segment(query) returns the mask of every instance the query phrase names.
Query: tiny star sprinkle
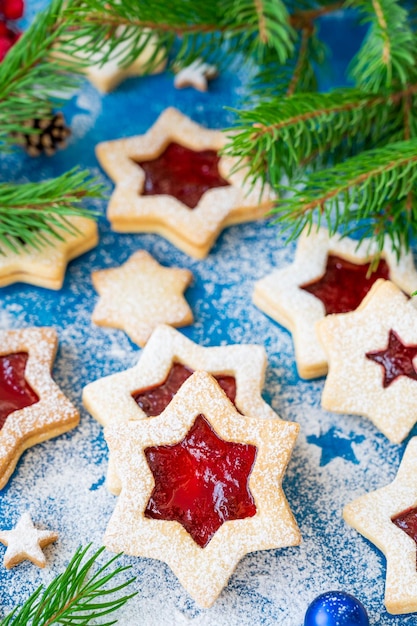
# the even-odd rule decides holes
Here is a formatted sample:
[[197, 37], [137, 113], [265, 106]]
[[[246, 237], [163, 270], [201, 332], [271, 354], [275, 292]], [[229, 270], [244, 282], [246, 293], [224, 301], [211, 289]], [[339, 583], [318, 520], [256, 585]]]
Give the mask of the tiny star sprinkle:
[[100, 296], [93, 313], [92, 320], [97, 325], [123, 329], [133, 342], [143, 347], [156, 326], [161, 322], [175, 326], [184, 326], [193, 323], [193, 315], [183, 293], [191, 282], [193, 276], [190, 270], [184, 269], [163, 267], [146, 251], [140, 250], [135, 253], [121, 267], [93, 272], [92, 281]]
[[0, 531], [0, 542], [8, 547], [4, 556], [4, 566], [9, 569], [17, 565], [23, 561], [28, 560], [39, 567], [43, 568], [46, 564], [46, 558], [43, 552], [43, 548], [56, 541], [58, 537], [57, 533], [52, 531], [36, 529], [28, 512], [25, 512], [21, 517], [15, 527], [11, 530], [4, 530]]

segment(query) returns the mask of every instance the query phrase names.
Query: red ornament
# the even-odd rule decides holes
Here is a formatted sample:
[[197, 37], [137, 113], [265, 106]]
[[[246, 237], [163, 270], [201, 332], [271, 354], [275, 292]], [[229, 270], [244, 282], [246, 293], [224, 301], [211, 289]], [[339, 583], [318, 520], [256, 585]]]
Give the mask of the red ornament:
[[24, 10], [24, 4], [23, 0], [3, 0], [2, 7], [2, 12], [6, 20], [15, 20], [19, 19], [23, 16]]

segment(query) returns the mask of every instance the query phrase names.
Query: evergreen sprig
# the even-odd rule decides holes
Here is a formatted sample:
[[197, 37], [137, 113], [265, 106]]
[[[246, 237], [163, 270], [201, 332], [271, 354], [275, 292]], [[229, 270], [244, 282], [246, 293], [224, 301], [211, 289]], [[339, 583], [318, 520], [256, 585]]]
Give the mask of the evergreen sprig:
[[384, 88], [389, 88], [393, 85], [405, 85], [416, 78], [416, 37], [408, 21], [408, 11], [403, 8], [398, 0], [350, 0], [350, 5], [358, 7], [364, 16], [363, 21], [370, 24], [369, 30], [361, 49], [352, 63], [351, 73], [357, 85], [373, 92], [377, 92]]
[[52, 239], [61, 240], [65, 237], [65, 232], [74, 234], [78, 232], [67, 218], [71, 216], [80, 216], [93, 218], [94, 214], [82, 206], [85, 199], [101, 196], [102, 187], [84, 171], [80, 171], [76, 168], [55, 179], [35, 183], [17, 184], [4, 183], [0, 184], [0, 253], [5, 253], [7, 249], [17, 252], [25, 245], [40, 249], [46, 242], [51, 243]]
[[67, 29], [62, 17], [63, 0], [53, 0], [47, 9], [37, 15], [36, 19], [13, 47], [0, 64], [0, 149], [4, 149], [16, 142], [13, 133], [17, 132], [25, 134], [39, 132], [24, 123], [30, 119], [48, 117], [52, 108], [63, 104], [65, 97], [69, 97], [79, 82], [75, 73], [77, 66], [76, 61], [69, 63], [54, 61], [51, 57], [51, 53], [58, 40]]
[[[115, 578], [130, 568], [119, 566], [112, 570], [113, 563], [121, 556], [116, 555], [102, 565], [98, 566], [95, 572], [90, 575], [104, 550], [102, 547], [90, 556], [86, 555], [91, 546], [78, 548], [64, 572], [58, 575], [46, 588], [42, 585], [34, 592], [22, 606], [17, 607], [0, 622], [0, 626], [48, 626], [55, 624], [88, 626], [98, 619], [106, 616], [122, 607], [136, 592], [120, 596], [120, 592], [127, 588], [136, 578], [132, 578], [109, 586]], [[118, 621], [117, 620], [101, 622], [101, 626], [110, 626]]]
[[[414, 194], [417, 183], [417, 139], [392, 144], [382, 148], [363, 152], [331, 168], [310, 175], [303, 188], [294, 190], [291, 196], [282, 199], [275, 211], [279, 220], [283, 219], [292, 229], [292, 238], [297, 237], [305, 227], [312, 228], [315, 222], [319, 225], [324, 220], [332, 235], [338, 231], [345, 235], [359, 234], [361, 238], [372, 232], [380, 250], [383, 250], [385, 235], [390, 236], [395, 250], [399, 253], [402, 248], [408, 248], [410, 238], [417, 235], [417, 205]], [[388, 226], [393, 223], [401, 227], [394, 231]]]

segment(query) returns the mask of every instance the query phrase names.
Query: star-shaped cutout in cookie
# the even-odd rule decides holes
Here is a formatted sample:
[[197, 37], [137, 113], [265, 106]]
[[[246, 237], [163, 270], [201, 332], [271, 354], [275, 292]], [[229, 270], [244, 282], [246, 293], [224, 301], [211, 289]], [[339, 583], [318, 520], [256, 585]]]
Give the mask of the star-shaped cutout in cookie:
[[182, 294], [191, 282], [193, 277], [191, 271], [184, 269], [163, 267], [146, 251], [140, 250], [135, 253], [121, 267], [93, 272], [92, 277], [93, 284], [100, 296], [99, 300], [94, 309], [92, 319], [95, 324], [124, 330], [131, 340], [140, 346], [144, 346], [155, 327], [162, 322], [176, 326], [184, 326], [193, 323], [193, 314]]
[[406, 376], [417, 381], [417, 372], [414, 366], [413, 361], [417, 355], [417, 345], [413, 346], [407, 346], [403, 344], [399, 336], [391, 329], [388, 336], [388, 346], [383, 350], [366, 353], [366, 357], [371, 360], [379, 364], [383, 367], [383, 387], [386, 388], [400, 376]]
[[29, 328], [21, 330], [0, 331], [0, 489], [5, 486], [24, 450], [34, 445], [63, 433], [75, 427], [79, 420], [79, 413], [61, 391], [51, 377], [51, 371], [57, 348], [57, 335], [55, 330], [48, 328]]
[[[115, 424], [104, 429], [111, 454], [117, 459], [117, 470], [123, 485], [115, 510], [109, 522], [104, 539], [105, 546], [113, 551], [163, 560], [169, 565], [198, 604], [206, 608], [213, 603], [233, 572], [239, 560], [248, 552], [297, 545], [300, 541], [300, 534], [282, 491], [281, 483], [298, 431], [298, 425], [280, 420], [244, 416], [237, 412], [217, 383], [207, 372], [195, 373], [185, 382], [169, 405], [158, 417]], [[204, 548], [200, 547], [180, 522], [146, 517], [144, 512], [155, 486], [155, 480], [146, 458], [146, 450], [158, 446], [173, 446], [185, 438], [195, 423], [198, 415], [202, 415], [216, 435], [224, 441], [256, 447], [256, 454], [248, 485], [256, 508], [255, 515], [227, 521], [213, 535]], [[223, 485], [219, 481], [218, 490], [220, 495]]]
[[322, 449], [320, 461], [320, 466], [324, 466], [331, 462], [334, 458], [339, 457], [354, 464], [360, 464], [352, 448], [353, 444], [363, 443], [365, 437], [362, 435], [357, 435], [350, 433], [348, 437], [335, 427], [331, 427], [328, 431], [319, 435], [311, 435], [307, 436], [307, 442], [320, 447]]
[[16, 282], [21, 282], [56, 290], [61, 288], [64, 280], [66, 268], [69, 261], [95, 247], [98, 242], [97, 224], [93, 220], [81, 217], [67, 217], [69, 225], [74, 229], [74, 233], [65, 232], [60, 229], [56, 229], [62, 237], [62, 241], [45, 235], [48, 242], [39, 250], [26, 245], [17, 252], [6, 250], [0, 256], [0, 287], [12, 284]]
[[[352, 265], [365, 266], [375, 257], [376, 251], [370, 244], [369, 240], [364, 240], [360, 245], [352, 239], [329, 235], [327, 229], [321, 228], [308, 234], [307, 228], [300, 236], [297, 247], [294, 262], [289, 266], [277, 269], [256, 283], [253, 295], [253, 302], [264, 312], [291, 332], [293, 338], [296, 362], [299, 375], [306, 380], [327, 374], [327, 360], [316, 331], [316, 323], [326, 316], [326, 306], [319, 297], [309, 292], [318, 289], [323, 299], [335, 290], [335, 294], [328, 305], [331, 312], [349, 311], [349, 306], [356, 306], [378, 277], [376, 273], [371, 274], [368, 282], [364, 271], [358, 281], [358, 273]], [[399, 261], [388, 242], [381, 256], [388, 268], [389, 279], [410, 295], [415, 289], [417, 282], [417, 274], [411, 253], [403, 253]], [[351, 304], [349, 290], [354, 293], [354, 300]], [[349, 288], [346, 273], [352, 278]], [[387, 277], [384, 270], [381, 276]], [[323, 284], [325, 274], [327, 283]]]
[[386, 558], [385, 606], [391, 614], [401, 614], [417, 611], [417, 581], [416, 558], [416, 543], [404, 530], [398, 526], [398, 517], [403, 517], [405, 513], [416, 506], [417, 498], [417, 437], [410, 439], [396, 477], [393, 482], [386, 486], [364, 495], [356, 499], [344, 508], [343, 515], [346, 522], [379, 548], [384, 554]]
[[[261, 345], [232, 345], [209, 347], [200, 346], [169, 326], [160, 325], [154, 331], [140, 355], [139, 361], [134, 367], [100, 379], [89, 384], [83, 389], [83, 403], [92, 416], [104, 426], [125, 421], [143, 419], [151, 415], [159, 414], [169, 403], [182, 384], [195, 370], [204, 370], [213, 375], [241, 414], [267, 419], [279, 419], [277, 415], [261, 396], [267, 362], [265, 350]], [[120, 493], [120, 483], [110, 454], [107, 481], [108, 488], [115, 494]], [[173, 379], [172, 373], [179, 369], [180, 378]], [[163, 405], [161, 401], [159, 395], [163, 395]], [[186, 366], [180, 370], [179, 365]]]
[[227, 225], [248, 221], [264, 216], [272, 205], [273, 195], [269, 187], [262, 188], [260, 184], [251, 185], [245, 178], [247, 173], [244, 167], [232, 173], [236, 161], [231, 157], [221, 156], [218, 163], [218, 174], [229, 184], [206, 190], [193, 209], [171, 195], [166, 194], [144, 195], [146, 174], [138, 163], [151, 161], [161, 156], [171, 144], [177, 144], [195, 152], [213, 151], [217, 153], [225, 146], [226, 136], [220, 131], [207, 129], [197, 124], [174, 108], [168, 108], [160, 116], [152, 127], [143, 135], [102, 143], [97, 146], [97, 156], [103, 168], [116, 184], [108, 208], [108, 217], [114, 230], [121, 232], [153, 232], [162, 235], [183, 251], [196, 258], [205, 258], [220, 232]]
[[0, 530], [0, 542], [8, 547], [4, 556], [4, 566], [9, 569], [15, 566], [24, 560], [28, 560], [41, 568], [45, 567], [46, 559], [42, 550], [51, 543], [56, 541], [59, 535], [55, 532], [46, 530], [37, 530], [34, 526], [30, 514], [27, 512], [22, 515], [15, 527], [11, 530]]
[[329, 371], [325, 384], [322, 397], [322, 407], [332, 411], [355, 414], [369, 417], [375, 425], [380, 430], [394, 443], [400, 443], [407, 435], [417, 420], [416, 408], [417, 404], [417, 380], [404, 375], [398, 377], [388, 386], [383, 386], [384, 378], [381, 365], [368, 357], [370, 353], [385, 351], [390, 333], [394, 332], [404, 346], [417, 346], [417, 310], [410, 299], [397, 287], [389, 281], [378, 280], [355, 312], [326, 317], [317, 324], [317, 330], [329, 362]]

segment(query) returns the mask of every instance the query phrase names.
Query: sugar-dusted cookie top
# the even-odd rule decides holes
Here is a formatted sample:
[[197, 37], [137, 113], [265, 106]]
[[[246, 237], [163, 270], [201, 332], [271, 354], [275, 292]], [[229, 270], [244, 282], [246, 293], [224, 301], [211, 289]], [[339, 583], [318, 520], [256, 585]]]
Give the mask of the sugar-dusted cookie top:
[[366, 416], [394, 443], [400, 443], [407, 435], [417, 420], [417, 310], [412, 301], [390, 281], [377, 280], [357, 310], [343, 315], [331, 315], [318, 322], [317, 330], [329, 363], [329, 370], [322, 396], [322, 406], [329, 410]]
[[146, 250], [139, 250], [132, 255], [126, 263], [116, 268], [95, 271], [92, 275], [93, 284], [100, 296], [93, 312], [92, 321], [101, 326], [107, 326], [124, 330], [133, 342], [141, 346], [145, 345], [154, 328], [161, 322], [175, 326], [184, 326], [193, 323], [193, 315], [182, 293], [192, 281], [192, 272], [186, 269], [162, 267]]
[[288, 329], [292, 333], [297, 367], [300, 377], [307, 379], [313, 378], [327, 374], [327, 361], [315, 329], [316, 322], [329, 314], [346, 312], [356, 309], [374, 282], [379, 278], [388, 278], [410, 295], [415, 289], [417, 284], [417, 274], [411, 253], [404, 253], [398, 261], [388, 241], [376, 272], [369, 273], [369, 263], [375, 257], [376, 249], [370, 245], [369, 240], [364, 240], [359, 246], [357, 241], [337, 236], [330, 237], [326, 229], [321, 228], [310, 233], [306, 230], [300, 235], [293, 263], [286, 267], [277, 269], [256, 283], [253, 295], [253, 301], [261, 310]]
[[5, 486], [24, 450], [34, 445], [63, 433], [75, 427], [79, 420], [79, 414], [77, 410], [64, 395], [51, 377], [51, 371], [57, 348], [57, 334], [52, 328], [28, 328], [22, 330], [0, 331], [0, 489]]
[[[155, 329], [140, 356], [137, 364], [131, 368], [100, 379], [89, 384], [83, 389], [83, 402], [89, 412], [104, 426], [130, 420], [141, 419], [161, 413], [166, 407], [186, 380], [196, 370], [203, 370], [214, 376], [238, 411], [245, 415], [268, 419], [279, 417], [263, 399], [261, 394], [263, 386], [267, 359], [264, 348], [258, 345], [230, 345], [210, 347], [200, 346], [169, 326], [161, 325]], [[115, 471], [112, 455], [110, 455], [107, 484], [112, 493], [120, 493], [120, 484]]]
[[218, 154], [225, 144], [226, 138], [222, 132], [205, 128], [197, 124], [174, 108], [168, 108], [160, 116], [152, 127], [143, 135], [100, 143], [95, 151], [103, 168], [116, 184], [108, 208], [108, 217], [114, 230], [121, 232], [155, 232], [165, 237], [183, 251], [199, 259], [206, 256], [223, 227], [230, 224], [252, 220], [265, 214], [272, 203], [271, 190], [245, 181], [245, 168], [232, 172], [235, 160]]
[[417, 437], [410, 440], [405, 452], [395, 480], [388, 485], [360, 497], [345, 506], [343, 516], [346, 522], [377, 546], [384, 554], [386, 558], [385, 606], [390, 613], [399, 614], [417, 611], [417, 570], [416, 566], [417, 520], [417, 483], [416, 479], [417, 469]]
[[122, 488], [104, 538], [105, 547], [113, 551], [163, 560], [168, 564], [197, 603], [204, 607], [210, 606], [221, 592], [242, 556], [251, 551], [297, 545], [300, 541], [300, 534], [281, 488], [281, 483], [298, 431], [297, 424], [274, 419], [263, 419], [238, 413], [214, 378], [206, 372], [195, 372], [182, 386], [174, 398], [161, 414], [151, 419], [134, 420], [106, 427], [105, 434], [111, 454], [115, 457]]
[[66, 219], [74, 232], [65, 232], [58, 229], [61, 239], [57, 239], [45, 234], [46, 242], [41, 249], [25, 246], [18, 251], [4, 250], [0, 257], [0, 287], [17, 282], [22, 282], [57, 290], [61, 288], [64, 280], [65, 272], [68, 262], [95, 247], [98, 242], [98, 235], [97, 224], [91, 219], [70, 216]]

